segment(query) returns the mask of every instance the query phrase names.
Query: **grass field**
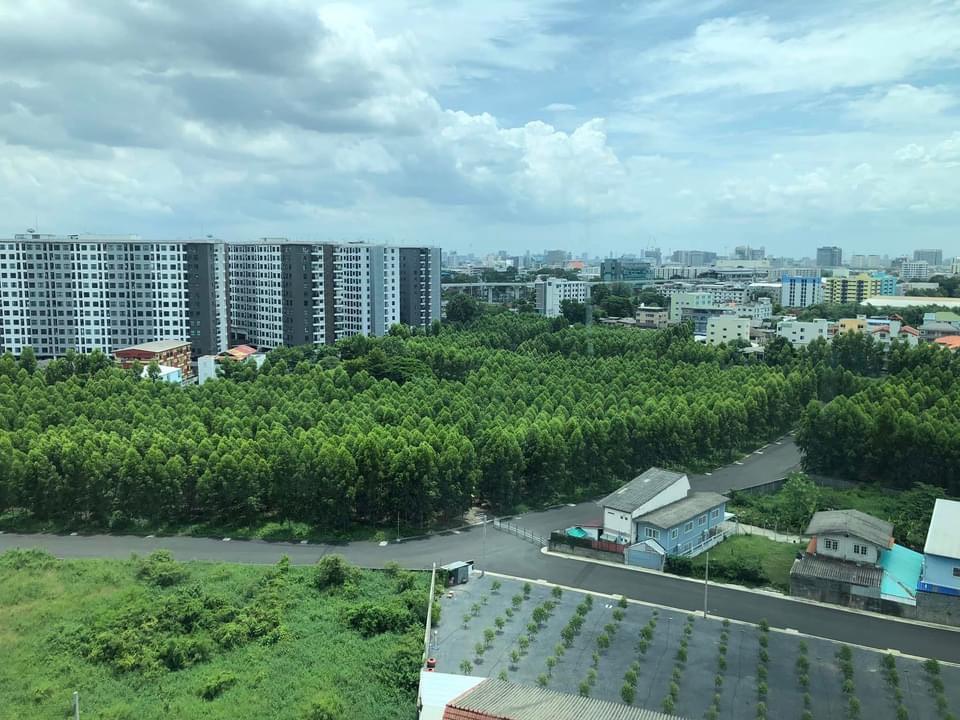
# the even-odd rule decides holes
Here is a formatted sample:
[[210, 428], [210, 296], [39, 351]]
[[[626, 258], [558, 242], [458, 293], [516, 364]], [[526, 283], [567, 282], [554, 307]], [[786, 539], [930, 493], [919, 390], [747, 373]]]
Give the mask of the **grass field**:
[[162, 556], [124, 561], [60, 561], [39, 551], [11, 551], [0, 557], [0, 716], [28, 720], [67, 717], [73, 691], [79, 691], [83, 717], [104, 720], [191, 718], [235, 720], [268, 718], [307, 720], [340, 716], [347, 707], [351, 718], [387, 719], [414, 718], [429, 577], [400, 570], [380, 572], [362, 571], [332, 563], [312, 568], [292, 567], [283, 562], [270, 567], [174, 562]]
[[[724, 580], [713, 572], [717, 567], [728, 566], [736, 560], [750, 564], [758, 564], [773, 586], [785, 591], [789, 590], [789, 573], [797, 552], [802, 550], [803, 546], [799, 544], [777, 542], [765, 537], [752, 535], [741, 535], [728, 538], [710, 550], [711, 576], [720, 581]], [[702, 554], [693, 559], [692, 577], [703, 577], [706, 555]], [[746, 582], [735, 581], [741, 584], [751, 584]]]

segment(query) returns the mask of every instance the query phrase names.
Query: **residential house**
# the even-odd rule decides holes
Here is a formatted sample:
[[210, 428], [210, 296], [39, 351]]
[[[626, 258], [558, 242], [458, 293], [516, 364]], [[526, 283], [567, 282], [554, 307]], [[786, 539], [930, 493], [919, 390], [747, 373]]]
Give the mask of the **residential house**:
[[603, 514], [603, 527], [601, 539], [629, 545], [654, 542], [657, 553], [662, 550], [661, 555], [674, 554], [695, 555], [723, 537], [717, 533], [717, 527], [724, 521], [726, 497], [712, 492], [692, 492], [688, 477], [684, 474], [656, 468], [651, 468], [602, 500]]
[[925, 321], [919, 326], [920, 335], [921, 339], [928, 341], [933, 341], [939, 338], [955, 335], [959, 332], [953, 323], [937, 321]]
[[728, 315], [709, 317], [707, 322], [706, 343], [712, 345], [718, 345], [724, 343], [729, 343], [737, 340], [750, 341], [751, 319]]
[[948, 323], [954, 327], [958, 333], [960, 330], [960, 314], [950, 311], [938, 311], [936, 312], [924, 313], [923, 318], [923, 322], [939, 322]]
[[851, 562], [878, 565], [880, 560], [880, 550], [893, 547], [893, 526], [889, 523], [857, 510], [834, 510], [817, 512], [813, 516], [806, 530], [806, 534], [812, 537], [813, 553], [830, 558]]
[[954, 351], [960, 350], [960, 335], [952, 335], [950, 336], [946, 336], [940, 337], [933, 341], [934, 344], [942, 346]]
[[653, 329], [660, 329], [667, 326], [669, 322], [669, 311], [665, 307], [641, 305], [636, 310], [636, 325], [638, 328]]
[[191, 363], [191, 345], [189, 341], [177, 340], [159, 340], [140, 344], [115, 350], [113, 354], [123, 368], [129, 368], [135, 361], [145, 366], [154, 361], [163, 366], [171, 366], [179, 369], [182, 378], [188, 378], [192, 376]]
[[817, 338], [828, 339], [829, 323], [824, 319], [817, 319], [812, 321], [805, 322], [797, 320], [782, 320], [777, 325], [777, 336], [786, 338], [794, 346], [805, 346]]
[[919, 619], [955, 625], [960, 625], [960, 501], [943, 499], [936, 499], [924, 547], [922, 572], [918, 586], [917, 606]]

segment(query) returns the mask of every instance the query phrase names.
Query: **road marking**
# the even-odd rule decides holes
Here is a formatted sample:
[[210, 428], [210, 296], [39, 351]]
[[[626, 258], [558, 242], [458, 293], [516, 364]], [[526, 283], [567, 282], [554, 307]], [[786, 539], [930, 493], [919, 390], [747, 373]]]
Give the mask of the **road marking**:
[[306, 545], [308, 544], [308, 540], [301, 540], [300, 543], [300, 545]]
[[754, 454], [761, 455], [762, 455], [765, 453], [761, 450], [756, 450]]
[[145, 539], [153, 539], [155, 536], [151, 534], [152, 535], [149, 535], [145, 536]]
[[712, 476], [712, 473], [710, 472], [706, 472], [705, 475], [706, 476], [708, 477]]
[[383, 540], [385, 541], [380, 541], [379, 544], [380, 547], [384, 547], [388, 545], [388, 541], [387, 541]]
[[741, 466], [744, 464], [742, 461], [735, 461], [734, 464]]
[[231, 540], [231, 538], [230, 537], [226, 537], [221, 540], [224, 542], [230, 542]]
[[799, 635], [799, 631], [797, 629], [789, 628], [785, 628], [784, 627], [783, 632], [789, 634], [794, 634]]
[[72, 537], [74, 537], [78, 536], [78, 534], [77, 532], [74, 532], [70, 533], [71, 538]]
[[781, 445], [783, 444], [782, 441], [776, 441], [776, 445]]
[[458, 535], [462, 533], [458, 530], [452, 530], [453, 534]]

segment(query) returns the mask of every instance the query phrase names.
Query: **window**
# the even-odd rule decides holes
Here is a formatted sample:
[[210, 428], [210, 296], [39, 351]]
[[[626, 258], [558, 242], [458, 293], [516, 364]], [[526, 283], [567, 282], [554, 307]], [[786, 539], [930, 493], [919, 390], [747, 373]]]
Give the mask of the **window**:
[[715, 519], [719, 517], [720, 513], [720, 508], [715, 508], [711, 511], [710, 515], [712, 519]]
[[679, 528], [673, 528], [671, 531], [670, 535], [671, 539], [677, 539], [679, 535]]
[[854, 554], [867, 555], [867, 550], [868, 550], [867, 546], [858, 544], [854, 544], [853, 548], [854, 550]]
[[645, 534], [647, 538], [658, 539], [660, 535], [659, 530], [653, 528], [647, 527], [645, 530]]
[[960, 577], [960, 567], [953, 567], [952, 569], [952, 573], [954, 577]]
[[693, 521], [688, 521], [684, 526], [684, 532], [687, 533], [693, 530], [694, 525]]
[[825, 549], [830, 550], [838, 550], [838, 541], [833, 539], [828, 538], [824, 540]]
[[707, 515], [705, 514], [699, 517], [698, 516], [697, 523], [699, 525], [705, 525], [707, 522]]

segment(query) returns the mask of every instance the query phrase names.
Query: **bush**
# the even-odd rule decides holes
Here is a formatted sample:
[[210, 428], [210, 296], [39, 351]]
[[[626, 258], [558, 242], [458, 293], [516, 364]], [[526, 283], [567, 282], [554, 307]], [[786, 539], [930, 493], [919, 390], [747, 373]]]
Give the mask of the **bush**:
[[765, 703], [761, 701], [757, 703], [756, 710], [756, 714], [757, 720], [765, 720], [767, 713], [767, 709]]
[[769, 631], [770, 627], [768, 622], [765, 618], [760, 621], [759, 625], [759, 629], [765, 633]]
[[484, 642], [487, 647], [491, 646], [495, 637], [495, 630], [488, 628], [483, 630]]
[[590, 693], [590, 685], [585, 680], [579, 684], [579, 695], [583, 697], [588, 697]]
[[645, 654], [649, 647], [649, 642], [646, 638], [642, 638], [638, 643], [638, 649], [641, 654]]
[[532, 591], [532, 586], [529, 582], [525, 582], [522, 587], [522, 591], [524, 598], [528, 598]]
[[678, 698], [680, 689], [678, 683], [674, 681], [672, 681], [669, 686], [669, 690], [668, 693], [669, 695], [675, 702]]
[[624, 678], [624, 682], [632, 686], [636, 685], [638, 678], [636, 671], [630, 669], [625, 673]]
[[502, 586], [502, 583], [498, 580], [494, 580], [491, 584], [491, 593], [498, 593]]
[[664, 565], [664, 569], [666, 572], [683, 576], [690, 576], [693, 571], [693, 562], [691, 558], [685, 556], [667, 555]]
[[802, 673], [806, 673], [809, 669], [809, 659], [805, 656], [799, 656], [796, 662], [796, 666], [798, 670]]
[[799, 677], [799, 683], [801, 687], [805, 690], [809, 688], [809, 675], [806, 673], [802, 673]]
[[851, 695], [854, 693], [855, 689], [853, 681], [849, 679], [846, 679], [842, 682], [841, 689], [844, 695]]
[[537, 685], [541, 687], [546, 687], [549, 681], [547, 675], [543, 674], [539, 674], [536, 680]]
[[676, 655], [676, 659], [681, 662], [687, 662], [688, 653], [687, 649], [683, 647], [678, 649]]
[[507, 671], [503, 670], [501, 670], [498, 674], [498, 679], [502, 681], [508, 681], [508, 675]]
[[477, 642], [474, 647], [476, 658], [481, 658], [484, 653], [486, 648], [483, 642]]
[[511, 664], [514, 668], [517, 666], [520, 660], [521, 654], [519, 649], [511, 649], [510, 656]]
[[897, 706], [896, 713], [896, 720], [909, 720], [909, 715], [907, 710], [905, 706], [901, 704]]
[[759, 651], [758, 655], [760, 662], [766, 664], [769, 660], [769, 655], [768, 651], [765, 647], [761, 647]]
[[672, 715], [675, 709], [676, 702], [672, 696], [669, 695], [664, 698], [662, 705], [663, 712], [669, 715]]
[[146, 558], [137, 562], [136, 578], [158, 587], [169, 587], [180, 583], [187, 578], [188, 574], [181, 563], [177, 562], [168, 550], [156, 550]]
[[511, 597], [511, 603], [514, 608], [519, 608], [522, 603], [524, 599], [522, 595], [518, 594]]
[[207, 678], [198, 693], [204, 700], [210, 701], [218, 697], [237, 682], [237, 677], [234, 673], [227, 671], [221, 671]]
[[554, 586], [551, 591], [552, 597], [559, 599], [562, 597], [563, 591], [559, 586]]
[[763, 699], [767, 696], [768, 688], [766, 682], [760, 681], [757, 685], [757, 692], [758, 698]]
[[494, 623], [498, 631], [502, 631], [505, 625], [505, 621], [503, 617], [497, 616], [494, 621]]
[[341, 556], [337, 554], [324, 555], [317, 563], [314, 578], [314, 586], [321, 591], [337, 587], [342, 587], [353, 574], [354, 568]]
[[343, 703], [337, 695], [329, 692], [324, 692], [317, 695], [311, 703], [304, 717], [304, 720], [342, 720], [345, 716]]
[[344, 614], [347, 626], [358, 632], [365, 637], [370, 637], [388, 632], [401, 633], [417, 623], [410, 610], [395, 601], [380, 603], [366, 602], [345, 609]]
[[602, 650], [609, 648], [610, 644], [610, 638], [606, 633], [602, 633], [596, 637], [596, 642], [597, 646]]
[[759, 645], [763, 648], [767, 648], [769, 641], [767, 634], [761, 634], [758, 639]]
[[727, 661], [725, 656], [722, 655], [718, 657], [718, 666], [719, 670], [724, 671], [727, 669]]
[[624, 703], [628, 704], [628, 705], [633, 703], [635, 695], [635, 689], [633, 685], [629, 683], [625, 682], [621, 688], [621, 692], [620, 693]]
[[839, 659], [843, 662], [850, 662], [852, 659], [852, 651], [850, 647], [846, 645], [842, 645], [838, 652]]
[[714, 682], [715, 688], [719, 690], [722, 686], [724, 681], [723, 676], [719, 674], [716, 674]]
[[467, 658], [461, 662], [460, 667], [461, 672], [466, 675], [470, 674], [473, 668], [472, 663]]
[[924, 669], [928, 674], [933, 675], [939, 675], [940, 671], [940, 666], [937, 660], [932, 658], [926, 660], [923, 665]]
[[618, 606], [621, 608], [626, 609], [628, 606], [628, 602], [626, 597], [622, 595], [621, 595], [618, 601]]
[[613, 611], [612, 616], [616, 622], [620, 622], [624, 619], [625, 614], [623, 610], [618, 608]]
[[854, 720], [860, 716], [860, 712], [861, 704], [858, 698], [854, 696], [850, 696], [848, 700], [847, 711], [847, 716], [850, 720]]
[[598, 674], [596, 668], [589, 668], [587, 675], [587, 680], [590, 685], [594, 685], [597, 679]]

